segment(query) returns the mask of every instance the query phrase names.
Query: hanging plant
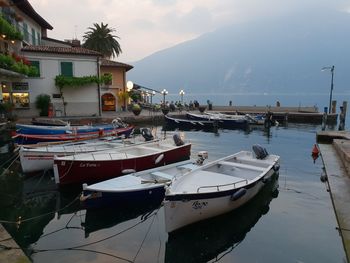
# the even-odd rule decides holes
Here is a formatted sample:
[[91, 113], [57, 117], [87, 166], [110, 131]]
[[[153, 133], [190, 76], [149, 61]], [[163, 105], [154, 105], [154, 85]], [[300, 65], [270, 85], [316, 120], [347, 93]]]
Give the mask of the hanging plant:
[[7, 21], [0, 15], [0, 35], [4, 35], [6, 40], [23, 40], [23, 36], [21, 32], [19, 31]]

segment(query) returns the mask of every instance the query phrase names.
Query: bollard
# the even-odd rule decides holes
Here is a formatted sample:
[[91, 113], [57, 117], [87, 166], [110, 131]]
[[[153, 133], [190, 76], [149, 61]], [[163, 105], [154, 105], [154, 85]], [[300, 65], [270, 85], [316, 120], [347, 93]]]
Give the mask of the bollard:
[[340, 106], [339, 122], [338, 130], [341, 131], [345, 129], [345, 116], [343, 108], [343, 106]]
[[327, 119], [327, 115], [328, 107], [324, 107], [324, 111], [322, 119], [322, 130], [324, 131], [326, 127]]
[[332, 103], [331, 109], [331, 113], [334, 114], [336, 113], [336, 109], [337, 101], [333, 100]]

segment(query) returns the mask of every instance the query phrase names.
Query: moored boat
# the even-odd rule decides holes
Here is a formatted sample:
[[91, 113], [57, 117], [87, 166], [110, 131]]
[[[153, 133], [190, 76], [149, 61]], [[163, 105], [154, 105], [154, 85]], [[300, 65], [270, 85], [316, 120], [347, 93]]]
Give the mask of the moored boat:
[[189, 159], [190, 157], [191, 144], [183, 142], [175, 133], [174, 140], [160, 140], [156, 142], [151, 142], [144, 145], [138, 145], [120, 148], [101, 152], [97, 152], [54, 158], [54, 173], [56, 183], [62, 185], [87, 183], [101, 181], [127, 174], [128, 173], [149, 169]]
[[87, 140], [75, 142], [66, 143], [62, 144], [57, 144], [41, 146], [29, 146], [21, 145], [19, 152], [21, 166], [24, 173], [30, 173], [53, 168], [53, 162], [54, 156], [66, 156], [76, 154], [100, 151], [108, 150], [116, 148], [144, 143], [146, 139], [140, 136], [127, 139], [115, 136], [110, 137], [102, 138], [91, 140]]
[[128, 137], [133, 131], [134, 127], [130, 125], [131, 126], [116, 128], [106, 131], [100, 130], [92, 132], [77, 133], [69, 134], [56, 134], [51, 135], [31, 134], [26, 134], [18, 133], [13, 136], [16, 143], [20, 145], [29, 144], [35, 144], [45, 142], [60, 142], [79, 141], [84, 140], [95, 139], [100, 137], [117, 136], [123, 136]]
[[220, 115], [215, 116], [206, 114], [199, 114], [187, 112], [186, 116], [188, 119], [204, 121], [216, 121], [217, 123], [219, 128], [236, 129], [245, 129], [247, 128], [249, 123], [248, 122], [247, 118], [244, 116], [236, 117], [234, 118], [230, 117], [230, 118]]
[[16, 123], [16, 132], [20, 134], [35, 135], [49, 135], [80, 134], [103, 131], [106, 132], [111, 131], [117, 128], [126, 127], [127, 125], [118, 119], [114, 119], [111, 124], [86, 125], [75, 126], [71, 126], [70, 124], [63, 126], [40, 125], [22, 124]]
[[147, 200], [149, 202], [161, 203], [164, 197], [165, 190], [164, 186], [170, 184], [172, 179], [180, 176], [198, 167], [197, 164], [190, 160], [180, 162], [171, 164], [164, 166], [151, 169], [114, 178], [91, 185], [83, 184], [83, 191], [80, 199], [84, 207], [93, 208], [113, 205], [118, 206], [125, 204], [136, 203]]
[[254, 153], [249, 151], [242, 151], [212, 162], [192, 171], [181, 177], [174, 179], [172, 183], [166, 190], [164, 206], [166, 231], [171, 232], [190, 224], [225, 213], [241, 206], [247, 202], [255, 196], [271, 176], [279, 170], [279, 156], [267, 154], [266, 150], [259, 146], [253, 146]]
[[199, 120], [175, 118], [171, 117], [167, 115], [164, 115], [165, 120], [167, 125], [172, 127], [176, 127], [184, 129], [193, 129], [206, 130], [215, 128], [217, 124], [214, 120]]

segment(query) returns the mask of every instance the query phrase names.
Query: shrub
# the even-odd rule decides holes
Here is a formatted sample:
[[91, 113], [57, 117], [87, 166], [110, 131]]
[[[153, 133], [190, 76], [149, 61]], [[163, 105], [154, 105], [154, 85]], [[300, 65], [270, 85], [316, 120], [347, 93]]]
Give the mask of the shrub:
[[41, 94], [36, 97], [36, 101], [35, 102], [36, 108], [40, 110], [40, 116], [48, 116], [48, 113], [49, 105], [51, 101], [51, 97], [49, 95], [45, 94]]

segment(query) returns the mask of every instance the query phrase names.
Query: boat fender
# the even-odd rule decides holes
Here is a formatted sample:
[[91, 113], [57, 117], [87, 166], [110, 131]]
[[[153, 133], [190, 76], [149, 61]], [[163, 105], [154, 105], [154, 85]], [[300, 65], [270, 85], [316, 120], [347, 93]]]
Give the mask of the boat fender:
[[252, 148], [255, 154], [257, 159], [263, 159], [265, 158], [269, 155], [266, 149], [261, 146], [257, 144], [255, 145], [253, 145]]
[[129, 174], [134, 173], [137, 171], [134, 169], [124, 169], [123, 171], [122, 169], [122, 174]]
[[142, 136], [144, 137], [145, 141], [150, 141], [154, 139], [153, 135], [152, 134], [150, 129], [146, 128], [142, 128], [141, 131]]
[[326, 175], [321, 175], [320, 178], [321, 182], [323, 182], [323, 183], [327, 181], [328, 180]]
[[235, 201], [237, 200], [246, 194], [247, 190], [244, 188], [242, 188], [240, 189], [231, 195], [231, 201]]
[[273, 166], [273, 170], [276, 172], [278, 172], [280, 168], [280, 165], [277, 164]]
[[164, 158], [164, 154], [160, 154], [155, 160], [155, 164], [159, 164], [163, 159]]
[[179, 146], [184, 145], [184, 141], [182, 140], [178, 134], [174, 134], [173, 137], [174, 142], [176, 146]]
[[268, 178], [263, 177], [262, 180], [262, 181], [265, 185], [269, 180]]

